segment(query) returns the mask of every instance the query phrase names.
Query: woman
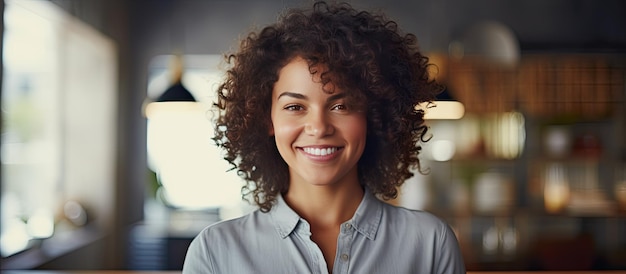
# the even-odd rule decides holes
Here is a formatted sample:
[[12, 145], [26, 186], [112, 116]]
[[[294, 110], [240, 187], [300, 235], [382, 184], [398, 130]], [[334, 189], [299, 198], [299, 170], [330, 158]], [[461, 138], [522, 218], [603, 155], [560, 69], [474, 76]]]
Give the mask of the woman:
[[455, 235], [444, 222], [427, 213], [392, 206], [379, 200], [396, 197], [398, 187], [411, 176], [410, 167], [419, 168], [418, 154], [426, 132], [422, 111], [414, 109], [418, 103], [431, 101], [442, 88], [428, 78], [427, 59], [418, 50], [415, 36], [401, 33], [396, 24], [380, 15], [358, 11], [346, 4], [331, 5], [317, 1], [311, 10], [291, 10], [276, 23], [248, 36], [241, 44], [238, 52], [227, 57], [232, 66], [218, 92], [216, 134], [214, 141], [226, 151], [226, 158], [246, 182], [245, 193], [259, 206], [259, 210], [242, 217], [212, 225], [201, 232], [190, 245], [182, 273], [466, 273]]

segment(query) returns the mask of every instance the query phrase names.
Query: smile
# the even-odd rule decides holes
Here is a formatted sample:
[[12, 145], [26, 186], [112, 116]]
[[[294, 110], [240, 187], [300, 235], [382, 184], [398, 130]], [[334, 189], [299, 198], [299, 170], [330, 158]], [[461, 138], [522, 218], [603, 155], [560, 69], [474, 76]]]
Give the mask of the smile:
[[316, 156], [324, 156], [332, 154], [338, 151], [339, 149], [338, 147], [320, 148], [319, 148], [306, 147], [302, 148], [305, 153]]

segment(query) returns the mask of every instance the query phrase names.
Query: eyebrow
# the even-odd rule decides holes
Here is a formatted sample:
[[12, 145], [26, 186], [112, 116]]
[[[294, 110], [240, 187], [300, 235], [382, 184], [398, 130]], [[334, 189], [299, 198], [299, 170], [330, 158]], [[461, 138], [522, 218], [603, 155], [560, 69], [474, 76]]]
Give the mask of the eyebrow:
[[276, 98], [279, 99], [284, 96], [287, 96], [292, 97], [298, 99], [307, 99], [307, 96], [306, 96], [302, 94], [291, 92], [283, 92]]
[[347, 95], [346, 93], [340, 92], [342, 93], [338, 93], [334, 94], [327, 98], [327, 102], [330, 102], [345, 98]]
[[[279, 99], [284, 96], [292, 97], [297, 99], [301, 99], [305, 100], [309, 98], [305, 95], [299, 93], [289, 92], [283, 92], [276, 98]], [[329, 97], [328, 97], [326, 101], [329, 102], [344, 98], [347, 96], [346, 93], [336, 93], [338, 94], [334, 94]]]

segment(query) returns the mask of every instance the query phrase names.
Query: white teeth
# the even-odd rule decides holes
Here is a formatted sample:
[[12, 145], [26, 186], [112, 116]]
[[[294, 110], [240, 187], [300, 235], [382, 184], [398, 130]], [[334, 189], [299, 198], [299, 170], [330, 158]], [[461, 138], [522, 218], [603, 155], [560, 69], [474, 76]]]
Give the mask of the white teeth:
[[323, 149], [317, 148], [309, 148], [308, 147], [304, 148], [304, 150], [306, 153], [318, 156], [323, 156], [331, 154], [336, 152], [337, 150], [337, 148], [336, 147], [328, 148], [321, 148]]

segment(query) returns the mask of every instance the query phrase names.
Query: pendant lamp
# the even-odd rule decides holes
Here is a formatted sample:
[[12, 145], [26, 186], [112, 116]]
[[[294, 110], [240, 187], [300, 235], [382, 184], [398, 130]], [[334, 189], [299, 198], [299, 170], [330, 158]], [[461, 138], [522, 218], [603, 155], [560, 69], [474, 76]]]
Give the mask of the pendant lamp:
[[434, 80], [445, 86], [444, 90], [437, 94], [435, 100], [431, 102], [425, 102], [418, 104], [415, 108], [419, 110], [423, 110], [425, 114], [423, 119], [430, 120], [438, 120], [443, 119], [452, 120], [461, 119], [465, 113], [465, 108], [463, 104], [455, 99], [449, 88], [445, 85], [447, 76], [447, 66], [448, 58], [445, 54], [433, 52], [428, 55], [429, 62], [432, 66], [429, 67], [429, 76], [430, 80]]
[[465, 108], [463, 104], [452, 97], [448, 88], [447, 88], [438, 94], [435, 101], [431, 103], [422, 103], [419, 107], [425, 111], [424, 119], [430, 120], [441, 119], [449, 119], [451, 120], [460, 119], [464, 116]]
[[144, 111], [145, 116], [149, 119], [164, 113], [181, 112], [192, 111], [196, 110], [199, 106], [197, 101], [188, 89], [184, 85], [182, 80], [183, 72], [182, 56], [177, 54], [172, 57], [171, 64], [171, 84], [156, 100], [149, 98], [146, 101]]

